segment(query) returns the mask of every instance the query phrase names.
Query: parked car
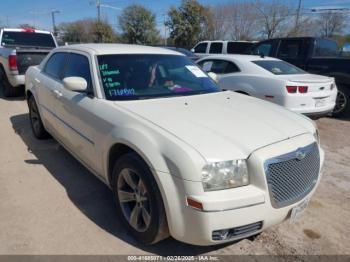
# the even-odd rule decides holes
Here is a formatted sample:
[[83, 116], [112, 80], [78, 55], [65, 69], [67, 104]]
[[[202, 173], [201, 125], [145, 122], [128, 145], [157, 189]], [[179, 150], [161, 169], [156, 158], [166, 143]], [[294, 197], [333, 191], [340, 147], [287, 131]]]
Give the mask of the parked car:
[[328, 115], [333, 111], [337, 94], [337, 89], [333, 78], [317, 75], [310, 74], [284, 61], [275, 58], [246, 55], [217, 55], [204, 58], [197, 61], [204, 71], [212, 74], [222, 89], [234, 91], [269, 101], [285, 107], [295, 112], [304, 114], [313, 118], [317, 118]]
[[243, 41], [223, 41], [219, 40], [217, 41], [204, 41], [200, 42], [193, 48], [191, 50], [194, 54], [200, 57], [209, 56], [207, 55], [216, 54], [249, 54], [251, 49], [255, 42]]
[[38, 65], [51, 50], [57, 46], [54, 36], [50, 32], [31, 29], [15, 29], [5, 28], [0, 30], [0, 40], [1, 44], [0, 49], [0, 80], [3, 91], [3, 95], [6, 97], [18, 96], [25, 82], [25, 73], [28, 67], [34, 65]]
[[179, 52], [183, 54], [188, 57], [188, 58], [194, 62], [198, 60], [201, 57], [199, 57], [190, 51], [184, 48], [175, 47], [169, 46], [164, 46], [162, 47], [168, 49]]
[[340, 54], [340, 50], [336, 42], [329, 39], [309, 37], [299, 37], [297, 38], [284, 38], [272, 39], [260, 42], [252, 48], [252, 54], [255, 54], [276, 57], [286, 61], [308, 72], [316, 74], [334, 77], [338, 88], [338, 93], [336, 105], [333, 114], [338, 116], [345, 115], [350, 115], [350, 58]]
[[171, 235], [180, 241], [200, 245], [212, 245], [248, 237], [289, 218], [293, 221], [302, 214], [320, 179], [320, 171], [324, 161], [324, 153], [319, 144], [317, 129], [314, 122], [303, 116], [262, 100], [228, 91], [222, 93], [211, 78], [182, 54], [162, 48], [115, 44], [87, 44], [55, 48], [39, 66], [30, 67], [26, 74], [26, 95], [29, 107], [29, 116], [34, 135], [41, 140], [49, 133], [93, 173], [112, 189], [119, 218], [133, 236], [144, 243], [154, 243]]

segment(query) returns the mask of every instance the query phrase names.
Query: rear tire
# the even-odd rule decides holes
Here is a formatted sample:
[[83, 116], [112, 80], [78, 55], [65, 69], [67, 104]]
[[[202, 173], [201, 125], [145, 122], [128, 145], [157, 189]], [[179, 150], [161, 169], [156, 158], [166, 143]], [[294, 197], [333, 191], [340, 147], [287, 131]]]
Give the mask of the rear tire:
[[22, 88], [20, 87], [13, 87], [8, 80], [6, 74], [2, 68], [0, 73], [1, 75], [1, 84], [3, 92], [4, 97], [15, 97], [20, 96]]
[[165, 211], [161, 195], [155, 180], [147, 164], [135, 153], [129, 153], [120, 157], [113, 167], [112, 188], [114, 194], [114, 198], [119, 218], [123, 223], [134, 238], [144, 244], [153, 244], [167, 238], [169, 234]]
[[349, 89], [350, 87], [343, 86], [339, 86], [338, 88], [338, 92], [336, 101], [336, 105], [333, 111], [333, 114], [335, 117], [350, 116], [350, 91]]
[[49, 133], [48, 133], [43, 125], [38, 108], [35, 100], [33, 96], [30, 96], [28, 99], [29, 114], [31, 127], [33, 132], [34, 136], [39, 139], [45, 139], [50, 137]]

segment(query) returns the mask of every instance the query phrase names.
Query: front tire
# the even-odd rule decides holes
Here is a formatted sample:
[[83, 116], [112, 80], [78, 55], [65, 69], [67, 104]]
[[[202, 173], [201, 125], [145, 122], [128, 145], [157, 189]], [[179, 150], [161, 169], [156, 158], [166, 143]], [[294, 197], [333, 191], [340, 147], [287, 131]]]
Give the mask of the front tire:
[[336, 105], [333, 111], [333, 115], [337, 117], [348, 116], [350, 115], [350, 94], [349, 87], [339, 86], [338, 88], [338, 92], [336, 100]]
[[118, 215], [120, 219], [134, 238], [140, 241], [144, 244], [153, 244], [167, 238], [169, 235], [166, 217], [162, 198], [155, 180], [146, 163], [135, 153], [129, 153], [122, 156], [115, 164], [113, 171], [113, 180], [112, 187]]
[[33, 96], [30, 96], [28, 99], [29, 114], [31, 127], [33, 132], [34, 136], [39, 139], [44, 139], [49, 137], [49, 135], [44, 126], [43, 125], [38, 108], [35, 100]]

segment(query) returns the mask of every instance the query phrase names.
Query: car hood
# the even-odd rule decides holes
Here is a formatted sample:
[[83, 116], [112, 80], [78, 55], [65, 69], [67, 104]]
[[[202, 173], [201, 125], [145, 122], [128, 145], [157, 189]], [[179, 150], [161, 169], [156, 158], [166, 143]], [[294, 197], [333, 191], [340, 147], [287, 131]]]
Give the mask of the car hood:
[[131, 101], [126, 101], [118, 104], [129, 111], [149, 121], [165, 130], [194, 148], [208, 161], [214, 161], [234, 159], [246, 159], [254, 150], [301, 134], [314, 132], [314, 127], [311, 121], [306, 120], [304, 116], [299, 115], [274, 104], [255, 98], [228, 91], [223, 92], [189, 96]]

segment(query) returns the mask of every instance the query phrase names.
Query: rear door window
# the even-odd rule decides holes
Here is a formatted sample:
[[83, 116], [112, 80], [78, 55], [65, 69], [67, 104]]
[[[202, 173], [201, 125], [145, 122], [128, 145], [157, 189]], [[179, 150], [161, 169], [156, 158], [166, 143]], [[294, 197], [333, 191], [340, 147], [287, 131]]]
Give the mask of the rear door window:
[[302, 57], [303, 55], [303, 51], [302, 47], [303, 41], [301, 40], [282, 40], [280, 45], [278, 53], [278, 57], [285, 58], [295, 58]]
[[206, 53], [206, 51], [208, 43], [200, 43], [194, 48], [195, 52], [196, 53]]
[[216, 74], [227, 74], [231, 73], [238, 72], [240, 71], [237, 65], [236, 66], [233, 62], [222, 60], [204, 60], [206, 61], [202, 61], [198, 64], [201, 66], [204, 71], [208, 72], [212, 72]]
[[81, 77], [85, 79], [87, 81], [88, 87], [91, 91], [91, 83], [92, 83], [91, 79], [91, 75], [89, 61], [87, 57], [83, 55], [72, 53], [71, 52], [68, 56], [66, 68], [65, 68], [62, 79], [63, 78], [68, 77]]
[[270, 55], [273, 43], [271, 42], [264, 42], [259, 44], [253, 48], [252, 53], [255, 55], [261, 55], [268, 56]]
[[230, 54], [247, 54], [252, 46], [253, 46], [253, 43], [245, 42], [228, 42], [227, 47], [227, 53]]
[[65, 65], [66, 55], [66, 53], [60, 52], [56, 53], [54, 53], [47, 61], [43, 71], [48, 75], [57, 80], [61, 80], [62, 78], [62, 71]]
[[214, 54], [221, 54], [222, 52], [223, 47], [223, 43], [221, 42], [212, 42], [210, 46], [210, 48], [209, 53]]

